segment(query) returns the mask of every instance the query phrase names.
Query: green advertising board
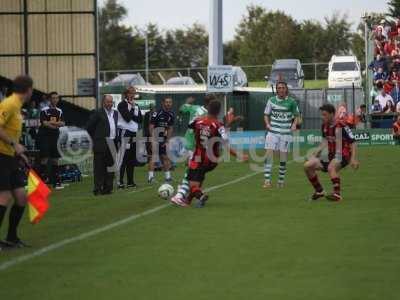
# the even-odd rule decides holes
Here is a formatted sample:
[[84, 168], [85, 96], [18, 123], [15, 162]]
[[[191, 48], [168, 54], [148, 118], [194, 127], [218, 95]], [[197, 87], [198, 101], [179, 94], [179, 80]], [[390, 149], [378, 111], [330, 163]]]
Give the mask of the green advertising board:
[[[392, 145], [395, 145], [396, 143], [390, 130], [386, 129], [370, 129], [366, 130], [355, 130], [354, 133], [358, 146]], [[235, 131], [230, 133], [230, 144], [234, 147], [241, 147], [246, 150], [250, 148], [263, 149], [265, 141], [265, 131]], [[322, 135], [320, 130], [301, 130], [294, 133], [294, 141], [300, 148], [316, 147], [322, 140]]]
[[[353, 132], [358, 145], [362, 146], [379, 145], [394, 145], [395, 143], [393, 136], [390, 130], [386, 129], [367, 129], [365, 130], [354, 130]], [[298, 142], [302, 146], [309, 146], [314, 145], [318, 143], [322, 140], [322, 136], [320, 130], [302, 130], [295, 135], [294, 140]]]

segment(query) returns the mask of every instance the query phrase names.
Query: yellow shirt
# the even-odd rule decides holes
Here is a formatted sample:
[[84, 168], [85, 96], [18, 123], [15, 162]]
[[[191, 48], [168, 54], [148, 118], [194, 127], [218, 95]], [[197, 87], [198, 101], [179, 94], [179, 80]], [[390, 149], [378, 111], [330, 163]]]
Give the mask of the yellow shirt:
[[[22, 131], [22, 124], [23, 120], [21, 115], [22, 101], [15, 93], [0, 102], [0, 125], [4, 130], [8, 136], [16, 143], [18, 143], [21, 137]], [[10, 145], [1, 140], [0, 141], [0, 153], [5, 155], [14, 156], [15, 152], [14, 148]]]

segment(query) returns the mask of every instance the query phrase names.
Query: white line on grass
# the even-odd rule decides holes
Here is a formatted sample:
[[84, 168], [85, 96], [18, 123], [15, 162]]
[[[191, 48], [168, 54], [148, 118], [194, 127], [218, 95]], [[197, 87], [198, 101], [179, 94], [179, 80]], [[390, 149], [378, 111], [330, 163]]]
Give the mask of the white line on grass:
[[[11, 260], [1, 264], [0, 267], [0, 271], [3, 271], [9, 268], [45, 254], [63, 247], [70, 244], [87, 239], [94, 236], [121, 226], [141, 218], [155, 213], [170, 206], [170, 204], [168, 203], [143, 212], [143, 213], [136, 214], [121, 220], [99, 228], [82, 234], [71, 238], [65, 239], [59, 242], [50, 245], [36, 251], [30, 254], [24, 255]], [[262, 172], [255, 172], [220, 185], [212, 186], [204, 191], [208, 192], [219, 189], [242, 181], [255, 176]]]
[[[153, 188], [153, 186], [149, 186], [139, 189], [135, 189], [131, 191], [124, 193], [127, 194], [131, 194], [140, 193], [149, 190]], [[71, 200], [69, 199], [78, 200], [87, 200], [88, 198], [88, 196], [83, 196], [79, 197], [73, 196], [68, 196], [70, 197], [65, 197], [62, 199], [67, 200]], [[119, 192], [115, 192], [117, 193], [112, 194], [112, 196], [119, 195], [121, 194]]]
[[153, 188], [153, 186], [149, 186], [141, 189], [134, 190], [127, 193], [130, 194], [139, 193]]

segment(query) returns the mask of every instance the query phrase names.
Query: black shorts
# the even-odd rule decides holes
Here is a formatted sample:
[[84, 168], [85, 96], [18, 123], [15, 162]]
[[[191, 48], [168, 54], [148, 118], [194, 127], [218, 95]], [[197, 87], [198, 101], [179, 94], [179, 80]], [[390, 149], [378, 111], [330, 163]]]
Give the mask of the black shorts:
[[48, 137], [42, 136], [40, 139], [39, 147], [40, 153], [40, 158], [46, 158], [57, 159], [61, 157], [60, 152], [59, 154], [57, 143], [58, 145], [58, 136], [52, 136]]
[[207, 173], [213, 170], [217, 167], [217, 164], [210, 164], [206, 165], [201, 165], [196, 168], [189, 168], [187, 179], [190, 181], [199, 182], [203, 182], [205, 178], [206, 173]]
[[150, 156], [152, 155], [152, 143], [150, 142], [145, 142], [145, 146], [147, 155]]
[[120, 128], [120, 136], [124, 139], [122, 144], [125, 144], [126, 148], [120, 150], [124, 150], [124, 156], [123, 161], [127, 164], [132, 164], [136, 166], [138, 163], [136, 155], [137, 154], [136, 147], [137, 143], [136, 138], [136, 132], [131, 132], [127, 130], [121, 130]]
[[27, 184], [27, 177], [25, 168], [21, 165], [19, 161], [16, 157], [0, 154], [0, 191], [13, 191], [13, 190], [25, 187]]
[[[321, 163], [323, 167], [322, 171], [324, 172], [328, 172], [328, 167], [331, 161], [326, 161], [320, 160], [320, 164]], [[342, 158], [341, 163], [341, 167], [342, 169], [346, 167], [349, 163], [349, 160], [345, 158]]]
[[[159, 156], [163, 156], [167, 155], [167, 144], [165, 143], [158, 143], [158, 154]], [[152, 156], [153, 154], [153, 150], [152, 143], [150, 142], [146, 142], [146, 151], [148, 156]]]

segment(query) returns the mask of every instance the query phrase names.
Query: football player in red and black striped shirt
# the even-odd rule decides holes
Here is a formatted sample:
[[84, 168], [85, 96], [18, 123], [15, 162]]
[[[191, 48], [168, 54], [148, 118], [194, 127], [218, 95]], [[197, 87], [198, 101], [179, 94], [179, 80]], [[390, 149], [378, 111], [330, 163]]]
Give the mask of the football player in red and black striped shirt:
[[[326, 196], [325, 192], [319, 180], [316, 172], [319, 171], [327, 172], [329, 175], [333, 185], [333, 193], [326, 197], [333, 201], [342, 201], [339, 171], [349, 165], [356, 170], [359, 166], [359, 163], [356, 157], [356, 152], [357, 148], [354, 136], [349, 126], [345, 123], [335, 119], [335, 107], [330, 104], [325, 104], [320, 109], [323, 122], [322, 129], [322, 133], [323, 139], [320, 145], [314, 153], [313, 157], [305, 163], [304, 167], [306, 175], [316, 191], [312, 196], [312, 201]], [[321, 159], [322, 151], [326, 148], [328, 148], [328, 162]]]
[[[195, 150], [190, 160], [187, 178], [189, 182], [190, 190], [189, 196], [185, 199], [176, 196], [170, 199], [172, 203], [181, 206], [186, 207], [190, 205], [193, 198], [198, 198], [197, 208], [203, 208], [209, 196], [203, 192], [202, 187], [207, 173], [213, 170], [217, 167], [220, 155], [220, 147], [222, 145], [229, 149], [230, 153], [235, 156], [237, 155], [235, 151], [229, 148], [228, 136], [223, 124], [217, 119], [221, 109], [221, 103], [213, 99], [208, 106], [208, 116], [198, 118], [189, 124], [189, 128], [193, 129], [195, 136], [196, 145]], [[243, 155], [242, 160], [247, 161], [249, 156]]]

